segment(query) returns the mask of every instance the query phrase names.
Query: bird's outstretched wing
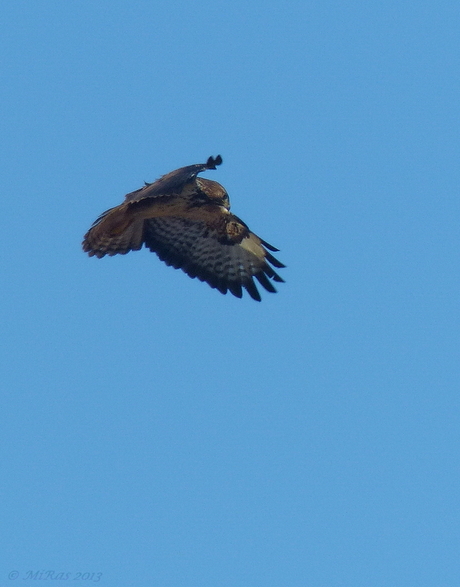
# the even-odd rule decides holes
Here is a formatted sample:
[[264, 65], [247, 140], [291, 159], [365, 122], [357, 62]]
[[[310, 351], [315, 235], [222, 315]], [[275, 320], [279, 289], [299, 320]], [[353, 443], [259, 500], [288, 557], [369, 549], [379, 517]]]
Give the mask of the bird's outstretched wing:
[[184, 185], [195, 180], [198, 174], [208, 170], [215, 170], [217, 166], [222, 164], [222, 158], [219, 154], [216, 158], [209, 157], [206, 163], [202, 164], [196, 164], [180, 168], [160, 177], [159, 179], [152, 183], [146, 183], [145, 186], [126, 195], [125, 202], [131, 202], [138, 201], [144, 198], [166, 196], [174, 193], [178, 193], [183, 189]]
[[285, 281], [273, 270], [272, 265], [278, 268], [285, 267], [266, 249], [277, 250], [251, 232], [247, 226], [234, 215], [227, 213], [212, 221], [189, 220], [185, 218], [166, 217], [145, 220], [144, 241], [149, 249], [154, 252], [168, 265], [181, 269], [191, 277], [204, 281], [224, 294], [229, 291], [237, 297], [242, 298], [242, 288], [246, 289], [252, 298], [257, 301], [262, 300], [254, 281], [254, 276], [268, 292], [277, 292], [270, 279], [279, 282]]

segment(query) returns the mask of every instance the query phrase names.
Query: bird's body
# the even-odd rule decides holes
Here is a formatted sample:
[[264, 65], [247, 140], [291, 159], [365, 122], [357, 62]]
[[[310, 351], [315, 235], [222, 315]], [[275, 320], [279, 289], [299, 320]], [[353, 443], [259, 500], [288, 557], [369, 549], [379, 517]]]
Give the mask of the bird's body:
[[253, 299], [260, 301], [260, 295], [253, 281], [253, 276], [270, 292], [276, 291], [268, 277], [279, 282], [283, 281], [267, 262], [276, 267], [285, 267], [266, 250], [277, 250], [250, 231], [247, 225], [229, 211], [230, 207], [227, 191], [215, 181], [197, 177], [198, 173], [210, 169], [214, 169], [223, 161], [219, 155], [216, 159], [210, 157], [206, 163], [183, 167], [164, 176], [155, 182], [126, 195], [123, 204], [105, 211], [96, 221], [84, 237], [83, 250], [91, 256], [102, 257], [106, 255], [125, 254], [131, 250], [139, 250], [144, 244], [169, 265], [182, 269], [191, 277], [197, 277], [222, 293], [229, 291], [238, 297], [242, 297], [242, 286], [246, 289]]

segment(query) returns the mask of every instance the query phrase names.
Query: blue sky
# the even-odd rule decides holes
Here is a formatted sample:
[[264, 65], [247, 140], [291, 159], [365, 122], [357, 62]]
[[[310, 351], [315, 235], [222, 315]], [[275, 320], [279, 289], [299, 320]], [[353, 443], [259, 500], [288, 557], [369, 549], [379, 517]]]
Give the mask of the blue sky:
[[[0, 28], [2, 216], [3, 231], [1, 304], [2, 350], [0, 585], [34, 582], [29, 573], [53, 571], [72, 580], [115, 587], [135, 585], [176, 586], [448, 587], [460, 583], [459, 448], [459, 182], [460, 8], [457, 2], [245, 2], [12, 1], [3, 6]], [[281, 249], [277, 257], [287, 265], [276, 295], [264, 292], [262, 303], [225, 296], [165, 265], [147, 250], [99, 260], [81, 253], [81, 238], [96, 217], [131, 191], [173, 169], [202, 161], [221, 153], [224, 165], [206, 175], [226, 186], [234, 211], [260, 236]]]

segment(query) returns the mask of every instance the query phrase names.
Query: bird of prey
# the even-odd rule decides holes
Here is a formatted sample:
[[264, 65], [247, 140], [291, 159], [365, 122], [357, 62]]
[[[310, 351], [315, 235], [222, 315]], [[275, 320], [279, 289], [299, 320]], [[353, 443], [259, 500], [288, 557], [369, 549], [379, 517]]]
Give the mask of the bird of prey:
[[243, 287], [256, 302], [262, 300], [253, 277], [269, 292], [276, 292], [271, 280], [278, 282], [284, 281], [271, 266], [278, 268], [285, 267], [268, 251], [279, 251], [251, 232], [245, 223], [230, 212], [229, 196], [223, 186], [214, 181], [198, 177], [199, 173], [214, 169], [223, 162], [220, 155], [215, 158], [209, 157], [206, 163], [187, 166], [168, 173], [156, 181], [126, 195], [123, 203], [104, 212], [93, 224], [84, 237], [83, 250], [91, 256], [102, 257], [106, 255], [125, 254], [132, 250], [139, 250], [144, 245], [168, 265], [181, 269], [191, 277], [205, 282], [225, 295], [229, 291], [238, 298], [242, 297]]

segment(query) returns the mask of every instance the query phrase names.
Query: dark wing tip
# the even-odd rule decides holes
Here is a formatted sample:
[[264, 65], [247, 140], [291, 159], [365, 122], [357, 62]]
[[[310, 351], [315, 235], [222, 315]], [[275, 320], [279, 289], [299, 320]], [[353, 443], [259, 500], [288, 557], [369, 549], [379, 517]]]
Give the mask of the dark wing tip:
[[259, 292], [252, 278], [244, 282], [243, 285], [249, 294], [252, 299], [256, 301], [261, 302], [261, 297]]
[[280, 268], [285, 268], [286, 266], [277, 259], [267, 251], [266, 250], [265, 255], [266, 259], [275, 267]]
[[272, 245], [262, 239], [260, 239], [261, 242], [265, 247], [274, 252], [279, 252], [279, 249], [278, 249]]
[[222, 161], [222, 157], [219, 155], [215, 158], [214, 159], [211, 155], [208, 159], [206, 164], [206, 168], [209, 169], [216, 169], [216, 166], [221, 165], [223, 160]]

